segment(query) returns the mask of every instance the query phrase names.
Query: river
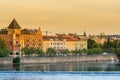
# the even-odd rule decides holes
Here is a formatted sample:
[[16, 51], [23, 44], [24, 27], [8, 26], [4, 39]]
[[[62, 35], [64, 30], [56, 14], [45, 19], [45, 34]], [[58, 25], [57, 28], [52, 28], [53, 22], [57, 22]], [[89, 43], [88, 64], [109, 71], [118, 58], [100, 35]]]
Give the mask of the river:
[[48, 63], [44, 64], [12, 64], [14, 65], [10, 64], [12, 65], [8, 64], [4, 64], [0, 65], [0, 71], [120, 71], [120, 63], [110, 62], [106, 62], [106, 61], [104, 62], [76, 62], [62, 63], [50, 63], [46, 64]]
[[4, 64], [0, 65], [0, 80], [119, 80], [120, 78], [120, 63], [110, 62], [106, 62], [106, 61], [104, 62], [79, 62], [63, 63], [52, 63], [46, 64], [48, 63], [44, 64], [12, 64], [14, 65], [6, 64], [6, 65]]

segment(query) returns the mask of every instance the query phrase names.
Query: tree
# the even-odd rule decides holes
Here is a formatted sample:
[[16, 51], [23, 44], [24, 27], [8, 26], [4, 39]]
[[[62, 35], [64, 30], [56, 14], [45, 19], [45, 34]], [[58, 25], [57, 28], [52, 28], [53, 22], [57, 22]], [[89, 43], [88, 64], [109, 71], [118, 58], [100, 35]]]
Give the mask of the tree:
[[87, 45], [88, 49], [96, 48], [100, 48], [101, 46], [101, 45], [97, 43], [93, 40], [92, 39], [88, 39], [87, 44], [88, 42], [88, 47]]
[[56, 50], [52, 48], [48, 48], [46, 52], [47, 55], [50, 56], [55, 56], [56, 54]]
[[106, 49], [104, 49], [104, 52], [109, 53], [115, 53], [115, 48], [111, 48], [113, 47]]
[[120, 48], [117, 48], [115, 52], [116, 52], [117, 55], [120, 59]]
[[93, 50], [94, 54], [100, 54], [104, 51], [100, 48], [94, 48]]
[[59, 52], [64, 55], [69, 55], [67, 54], [71, 52], [67, 49], [62, 49], [64, 50], [60, 50]]
[[89, 49], [88, 52], [89, 55], [94, 54], [99, 54], [103, 52], [104, 51], [100, 48], [92, 48], [94, 49]]
[[86, 55], [88, 51], [86, 50], [88, 49], [83, 49], [83, 55]]
[[31, 55], [35, 54], [36, 50], [35, 48], [31, 47], [29, 48], [30, 54]]
[[35, 51], [36, 54], [40, 57], [44, 56], [44, 52], [39, 48], [38, 47]]
[[30, 50], [28, 47], [24, 47], [26, 48], [22, 48], [22, 52], [24, 52], [24, 54], [30, 56], [31, 55]]
[[10, 51], [9, 50], [3, 40], [0, 39], [0, 57], [5, 57], [9, 56]]
[[30, 56], [34, 54], [39, 56], [43, 56], [44, 54], [44, 52], [39, 48], [35, 49], [37, 48], [29, 47], [31, 48], [26, 47], [21, 50], [25, 53], [23, 54]]

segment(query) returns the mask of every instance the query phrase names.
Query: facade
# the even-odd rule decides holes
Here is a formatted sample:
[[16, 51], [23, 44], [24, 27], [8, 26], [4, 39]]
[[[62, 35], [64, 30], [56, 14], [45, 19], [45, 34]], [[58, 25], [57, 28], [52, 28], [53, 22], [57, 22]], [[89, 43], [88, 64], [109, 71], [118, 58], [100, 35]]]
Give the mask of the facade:
[[77, 49], [87, 49], [87, 39], [81, 39], [77, 37], [65, 36], [43, 36], [43, 51], [46, 51], [47, 48], [54, 48], [55, 50], [59, 50], [68, 49], [70, 51]]
[[47, 52], [46, 51], [46, 49], [49, 48], [54, 48], [55, 50], [59, 50], [66, 49], [66, 40], [62, 38], [55, 36], [43, 36], [43, 51]]
[[40, 28], [38, 29], [22, 29], [15, 19], [13, 19], [13, 20], [7, 28], [3, 29], [0, 30], [0, 37], [5, 43], [10, 50], [11, 57], [12, 56], [22, 56], [21, 51], [21, 49], [26, 47], [30, 48], [31, 47], [36, 48], [40, 48], [44, 51], [46, 51], [47, 48], [54, 48], [55, 50], [59, 50], [68, 49], [70, 51], [77, 49], [87, 49], [87, 38], [84, 38], [84, 36], [81, 37], [75, 34], [67, 34], [69, 35], [62, 34], [58, 34], [55, 36], [42, 36], [42, 33]]
[[100, 44], [104, 44], [105, 41], [106, 43], [107, 39], [107, 38], [95, 36], [90, 39], [94, 40], [96, 43]]
[[7, 46], [10, 50], [11, 52], [10, 54], [14, 56], [18, 55], [21, 56], [21, 49], [25, 47], [30, 47], [39, 48], [37, 47], [42, 48], [42, 44], [43, 42], [42, 37], [42, 33], [40, 29], [40, 27], [38, 30], [26, 29], [21, 29], [21, 28], [15, 19], [13, 19], [13, 20], [10, 24], [6, 29], [1, 29], [0, 32], [0, 38], [3, 39]]
[[91, 36], [90, 34], [89, 39], [95, 40], [94, 41], [97, 43], [103, 45], [108, 39], [108, 35], [105, 35], [105, 33], [101, 33], [98, 35], [93, 35]]

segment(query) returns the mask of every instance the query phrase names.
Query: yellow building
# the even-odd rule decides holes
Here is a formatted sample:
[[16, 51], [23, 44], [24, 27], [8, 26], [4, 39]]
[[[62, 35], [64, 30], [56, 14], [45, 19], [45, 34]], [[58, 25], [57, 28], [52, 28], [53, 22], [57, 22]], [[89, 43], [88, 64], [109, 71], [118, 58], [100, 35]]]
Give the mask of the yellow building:
[[43, 51], [46, 51], [47, 48], [54, 48], [55, 50], [59, 50], [68, 49], [70, 51], [77, 49], [87, 49], [87, 39], [82, 39], [74, 37], [66, 36], [43, 36]]
[[104, 37], [92, 36], [94, 37], [89, 38], [95, 41], [96, 43], [101, 44], [105, 44], [103, 43], [107, 41], [108, 40]]
[[42, 33], [40, 29], [40, 27], [38, 30], [26, 29], [21, 29], [21, 28], [15, 19], [13, 19], [13, 20], [7, 28], [3, 29], [0, 30], [0, 38], [3, 39], [7, 46], [10, 50], [11, 52], [10, 54], [14, 56], [18, 55], [21, 56], [21, 49], [25, 47], [30, 47], [39, 48], [37, 47], [42, 48], [43, 39], [42, 38]]
[[82, 40], [75, 41], [75, 49], [81, 49], [82, 50], [83, 49], [87, 49], [87, 40], [85, 39], [80, 39]]

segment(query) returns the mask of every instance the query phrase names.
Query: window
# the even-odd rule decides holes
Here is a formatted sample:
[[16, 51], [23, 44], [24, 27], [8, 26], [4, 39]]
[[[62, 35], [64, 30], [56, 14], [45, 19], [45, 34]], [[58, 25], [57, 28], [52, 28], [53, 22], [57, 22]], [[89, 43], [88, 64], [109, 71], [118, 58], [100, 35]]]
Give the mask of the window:
[[17, 55], [19, 55], [18, 51], [16, 54]]
[[36, 44], [37, 43], [33, 43], [32, 46], [35, 46]]
[[26, 39], [26, 42], [29, 42], [29, 39]]
[[43, 44], [40, 43], [37, 45], [41, 46]]
[[26, 44], [26, 47], [29, 47], [29, 44]]
[[9, 45], [12, 45], [12, 41], [8, 42], [11, 44]]
[[18, 41], [16, 41], [16, 44], [18, 44]]

